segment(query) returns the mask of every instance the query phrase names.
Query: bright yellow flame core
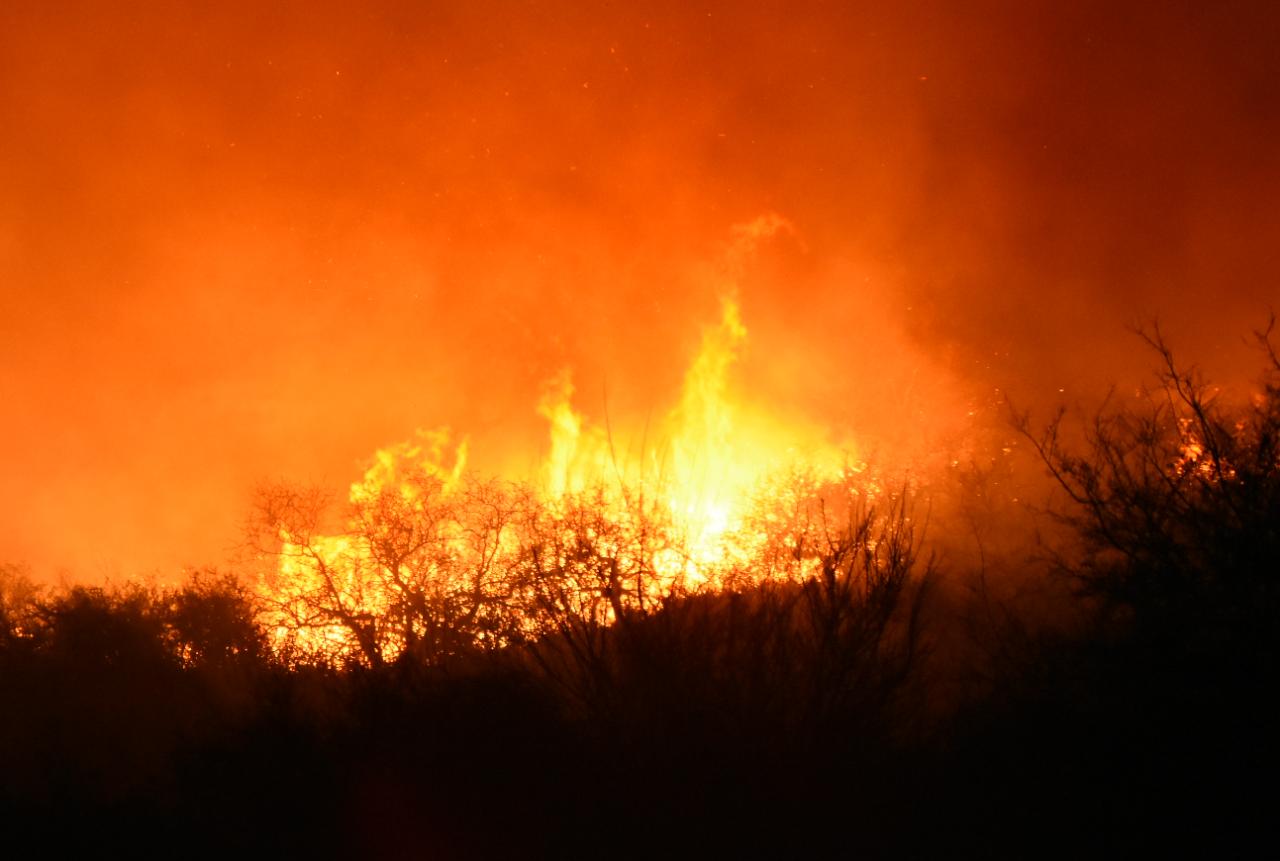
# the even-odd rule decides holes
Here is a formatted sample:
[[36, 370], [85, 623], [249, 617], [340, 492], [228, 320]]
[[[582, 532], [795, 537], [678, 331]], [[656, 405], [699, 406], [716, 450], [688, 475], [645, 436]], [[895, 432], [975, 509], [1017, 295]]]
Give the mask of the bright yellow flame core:
[[666, 418], [655, 446], [634, 459], [619, 454], [606, 431], [590, 424], [571, 406], [572, 386], [566, 375], [558, 379], [545, 395], [539, 411], [550, 423], [550, 455], [546, 462], [543, 489], [550, 503], [597, 488], [612, 516], [621, 517], [638, 506], [653, 505], [678, 528], [684, 559], [669, 561], [669, 570], [658, 573], [705, 579], [714, 563], [728, 553], [745, 549], [744, 520], [772, 477], [799, 470], [818, 484], [840, 480], [850, 461], [850, 452], [824, 442], [819, 433], [798, 423], [785, 426], [733, 399], [730, 388], [730, 373], [748, 336], [736, 302], [725, 299], [719, 324], [704, 332], [701, 348], [685, 374], [680, 401]]
[[446, 493], [456, 489], [466, 468], [469, 442], [464, 438], [453, 450], [453, 465], [446, 468], [445, 463], [450, 450], [450, 433], [446, 430], [424, 431], [419, 429], [414, 440], [407, 441], [376, 451], [372, 465], [366, 471], [362, 481], [352, 485], [348, 497], [353, 504], [367, 503], [388, 489], [393, 487], [406, 501], [417, 498], [423, 489], [419, 483], [409, 478], [420, 471], [440, 479]]

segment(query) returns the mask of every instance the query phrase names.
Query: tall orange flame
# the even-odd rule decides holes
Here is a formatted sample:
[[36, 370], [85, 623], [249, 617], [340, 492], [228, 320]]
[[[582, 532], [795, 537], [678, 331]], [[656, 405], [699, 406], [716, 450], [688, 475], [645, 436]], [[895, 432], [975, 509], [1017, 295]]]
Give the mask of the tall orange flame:
[[[717, 323], [704, 329], [700, 347], [685, 373], [679, 398], [639, 454], [620, 453], [610, 427], [592, 423], [573, 405], [574, 385], [568, 368], [547, 382], [536, 410], [548, 423], [549, 445], [537, 475], [517, 483], [542, 509], [560, 516], [587, 501], [602, 522], [630, 528], [640, 521], [662, 524], [669, 534], [645, 562], [652, 572], [644, 592], [655, 599], [675, 588], [720, 589], [728, 573], [758, 555], [783, 516], [777, 513], [797, 504], [796, 488], [845, 483], [865, 466], [856, 462], [851, 447], [831, 444], [820, 429], [763, 409], [737, 394], [733, 372], [749, 335], [730, 281]], [[378, 451], [362, 479], [351, 486], [348, 499], [354, 513], [350, 534], [299, 536], [282, 529], [280, 566], [264, 584], [264, 594], [282, 608], [280, 635], [300, 636], [298, 612], [289, 617], [287, 596], [310, 589], [325, 589], [352, 619], [389, 612], [397, 579], [395, 554], [370, 541], [368, 509], [392, 502], [422, 518], [433, 505], [457, 496], [467, 479], [468, 440], [453, 445], [448, 430], [419, 431], [416, 438]], [[732, 280], [759, 242], [790, 226], [775, 216], [767, 216], [738, 228], [725, 262]], [[474, 531], [465, 522], [441, 522], [435, 551], [455, 561], [433, 560], [438, 577], [459, 577], [457, 565], [466, 565], [468, 536]], [[305, 635], [312, 646], [349, 645], [351, 621], [316, 625]], [[521, 551], [511, 530], [501, 528], [493, 535], [490, 564], [502, 555], [513, 558]], [[613, 547], [615, 553], [639, 552]]]

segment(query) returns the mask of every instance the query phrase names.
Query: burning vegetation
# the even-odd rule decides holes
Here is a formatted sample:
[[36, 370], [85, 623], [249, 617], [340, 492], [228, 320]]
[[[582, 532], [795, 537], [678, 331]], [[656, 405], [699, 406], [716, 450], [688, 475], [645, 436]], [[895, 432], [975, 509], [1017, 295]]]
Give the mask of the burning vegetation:
[[[1104, 850], [1121, 841], [1207, 840], [1217, 847], [1247, 836], [1263, 801], [1235, 776], [1267, 767], [1273, 710], [1261, 689], [1276, 668], [1280, 499], [1280, 367], [1267, 332], [1258, 336], [1269, 365], [1260, 394], [1233, 408], [1194, 373], [1180, 369], [1159, 333], [1147, 339], [1165, 366], [1140, 406], [1104, 407], [1073, 444], [1061, 415], [1041, 431], [1025, 416], [1015, 420], [1063, 496], [1046, 510], [1063, 529], [1037, 561], [1022, 559], [1034, 577], [1083, 586], [1045, 612], [1033, 602], [993, 598], [986, 579], [1012, 558], [981, 537], [1007, 521], [972, 525], [980, 554], [966, 557], [925, 535], [916, 512], [935, 489], [878, 483], [854, 460], [754, 463], [737, 456], [716, 461], [728, 478], [700, 472], [693, 439], [737, 437], [721, 384], [743, 327], [730, 303], [719, 327], [708, 331], [671, 424], [670, 453], [628, 465], [572, 407], [563, 381], [540, 406], [553, 431], [542, 474], [522, 483], [469, 473], [466, 444], [437, 431], [380, 452], [340, 507], [320, 491], [282, 485], [262, 488], [253, 524], [265, 568], [256, 583], [205, 573], [183, 585], [41, 589], [15, 567], [0, 577], [0, 682], [11, 702], [24, 703], [0, 724], [6, 798], [35, 820], [59, 814], [121, 828], [158, 815], [180, 832], [207, 831], [228, 816], [238, 824], [218, 838], [229, 850], [276, 845], [392, 856], [422, 850], [453, 857], [576, 852], [648, 823], [634, 848], [658, 852], [672, 833], [718, 834], [717, 846], [818, 846], [854, 829], [872, 854], [1036, 839], [1087, 818], [1096, 826], [1060, 838], [1083, 849]], [[956, 476], [966, 496], [1000, 494], [989, 472]], [[325, 788], [321, 800], [297, 791], [303, 785]], [[657, 469], [665, 458], [694, 470]], [[920, 816], [944, 830], [919, 832]]]
[[[838, 448], [811, 426], [752, 405], [735, 388], [733, 370], [748, 333], [732, 295], [722, 299], [720, 320], [703, 332], [700, 349], [689, 365], [675, 406], [633, 446], [622, 444], [611, 425], [595, 426], [575, 408], [569, 371], [548, 382], [536, 410], [550, 428], [545, 458], [531, 479], [484, 477], [468, 469], [468, 440], [454, 441], [447, 429], [418, 433], [414, 439], [379, 451], [338, 510], [320, 489], [280, 485], [262, 487], [249, 531], [250, 550], [266, 567], [257, 586], [277, 648], [289, 654], [380, 665], [407, 652], [433, 660], [472, 650], [502, 649], [564, 628], [564, 615], [603, 627], [629, 615], [650, 613], [677, 599], [808, 581], [847, 552], [866, 555], [866, 589], [913, 544], [910, 487], [886, 493], [850, 445]], [[758, 243], [789, 225], [774, 215], [740, 227], [728, 255], [730, 272], [739, 271]]]

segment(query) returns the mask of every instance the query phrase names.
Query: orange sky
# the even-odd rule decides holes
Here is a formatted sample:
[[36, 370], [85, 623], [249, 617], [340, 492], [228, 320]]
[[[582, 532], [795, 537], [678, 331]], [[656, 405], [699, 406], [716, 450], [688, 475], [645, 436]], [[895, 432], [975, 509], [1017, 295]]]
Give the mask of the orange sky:
[[572, 365], [588, 409], [640, 413], [665, 406], [725, 284], [717, 274], [733, 226], [774, 211], [796, 227], [765, 248], [738, 285], [752, 344], [746, 370], [767, 398], [864, 437], [891, 436], [910, 381], [912, 415], [949, 410], [1002, 386], [1035, 403], [1132, 377], [1148, 364], [1123, 327], [1137, 315], [1159, 314], [1177, 342], [1222, 377], [1253, 365], [1239, 342], [1280, 299], [1279, 17], [1268, 3], [458, 3], [17, 3], [0, 7], [0, 404], [0, 559], [89, 577], [223, 563], [256, 480], [284, 477], [346, 483], [372, 449], [440, 424], [469, 432], [498, 458], [534, 457], [541, 433], [534, 409], [542, 381]]

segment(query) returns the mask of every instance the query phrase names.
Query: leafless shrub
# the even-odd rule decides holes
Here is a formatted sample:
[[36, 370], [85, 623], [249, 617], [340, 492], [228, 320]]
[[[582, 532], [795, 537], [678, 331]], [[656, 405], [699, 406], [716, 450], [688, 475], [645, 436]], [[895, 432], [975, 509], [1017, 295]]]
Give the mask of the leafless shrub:
[[1015, 420], [1067, 498], [1068, 505], [1055, 512], [1082, 540], [1082, 557], [1065, 565], [1089, 593], [1113, 609], [1150, 614], [1195, 606], [1246, 609], [1275, 605], [1275, 563], [1280, 556], [1280, 364], [1267, 327], [1256, 338], [1268, 361], [1260, 391], [1247, 406], [1230, 406], [1196, 369], [1180, 366], [1158, 327], [1139, 332], [1161, 361], [1155, 384], [1135, 407], [1108, 402], [1090, 421], [1081, 451], [1064, 441], [1062, 413], [1037, 432], [1025, 414]]

